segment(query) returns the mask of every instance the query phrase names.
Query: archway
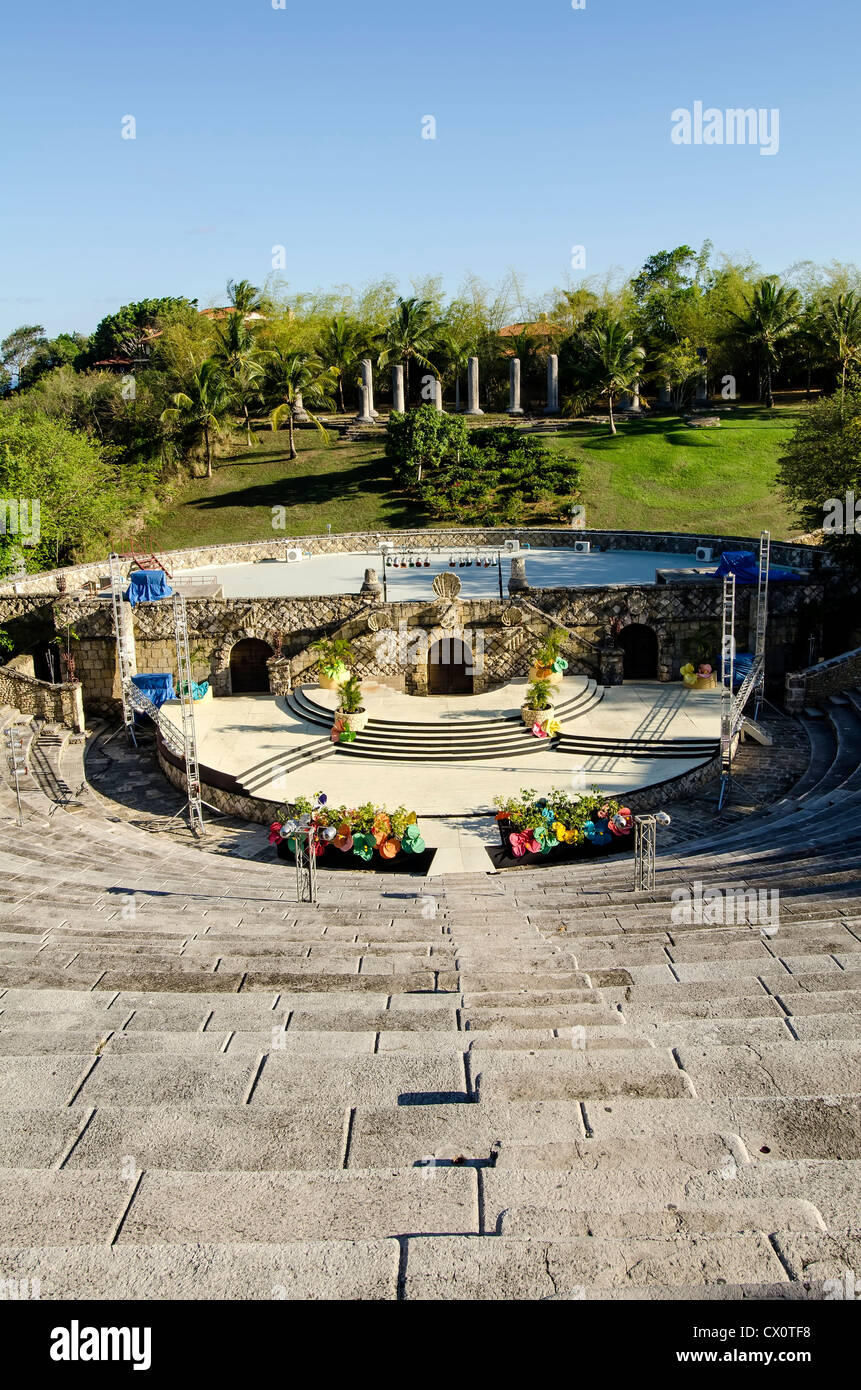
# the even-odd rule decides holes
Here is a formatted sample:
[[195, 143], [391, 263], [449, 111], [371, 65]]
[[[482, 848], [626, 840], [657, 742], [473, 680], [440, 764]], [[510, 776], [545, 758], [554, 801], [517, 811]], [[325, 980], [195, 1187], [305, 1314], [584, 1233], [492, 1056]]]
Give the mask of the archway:
[[451, 695], [472, 694], [474, 670], [473, 655], [468, 645], [458, 638], [444, 637], [431, 646], [428, 656], [428, 695]]
[[655, 630], [644, 624], [635, 623], [622, 628], [618, 638], [618, 644], [624, 653], [623, 680], [645, 681], [658, 680], [658, 639]]
[[255, 638], [246, 638], [237, 642], [232, 648], [229, 660], [231, 688], [232, 694], [247, 693], [270, 692], [269, 678], [266, 662], [273, 654], [273, 650], [268, 643]]

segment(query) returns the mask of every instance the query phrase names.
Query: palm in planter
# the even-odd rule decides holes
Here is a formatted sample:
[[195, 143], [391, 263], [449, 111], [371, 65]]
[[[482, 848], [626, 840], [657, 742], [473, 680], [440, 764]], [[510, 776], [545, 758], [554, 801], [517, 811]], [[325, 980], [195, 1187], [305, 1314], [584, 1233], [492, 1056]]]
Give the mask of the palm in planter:
[[529, 674], [532, 681], [540, 680], [547, 681], [552, 685], [561, 684], [568, 663], [560, 655], [566, 635], [565, 630], [556, 628], [545, 640], [535, 653], [532, 666]]
[[521, 714], [524, 724], [533, 725], [549, 718], [552, 714], [553, 691], [550, 681], [546, 679], [537, 679], [532, 681], [528, 688], [524, 703], [521, 709]]
[[339, 694], [338, 717], [343, 723], [345, 729], [354, 732], [361, 732], [366, 726], [369, 716], [362, 703], [362, 689], [358, 678], [354, 673], [338, 685]]
[[312, 644], [311, 650], [318, 653], [318, 682], [321, 689], [337, 689], [349, 674], [348, 663], [353, 660], [354, 655], [350, 643], [345, 639], [320, 639]]

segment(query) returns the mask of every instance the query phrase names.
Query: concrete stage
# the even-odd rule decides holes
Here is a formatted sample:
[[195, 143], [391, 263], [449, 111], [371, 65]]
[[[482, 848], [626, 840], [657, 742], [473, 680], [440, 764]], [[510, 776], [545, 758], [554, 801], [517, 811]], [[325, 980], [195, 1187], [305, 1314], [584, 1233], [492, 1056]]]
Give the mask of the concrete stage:
[[[410, 761], [383, 761], [350, 755], [329, 742], [326, 729], [297, 715], [284, 698], [263, 694], [223, 697], [195, 707], [200, 764], [231, 775], [256, 796], [277, 802], [323, 790], [332, 803], [354, 805], [367, 800], [417, 811], [427, 844], [438, 848], [431, 873], [486, 871], [491, 867], [483, 846], [497, 841], [492, 809], [494, 795], [511, 795], [528, 786], [542, 792], [556, 785], [584, 791], [594, 784], [615, 797], [689, 772], [707, 759], [671, 745], [679, 739], [719, 740], [720, 691], [693, 691], [681, 684], [629, 683], [603, 690], [582, 676], [566, 677], [556, 703], [571, 705], [573, 713], [559, 715], [564, 741], [596, 740], [596, 746], [577, 752], [552, 747], [547, 740], [520, 739], [521, 749], [478, 761], [423, 761], [419, 753]], [[467, 749], [478, 724], [518, 711], [528, 681], [519, 680], [478, 696], [424, 698], [406, 695], [368, 681], [362, 684], [370, 719], [454, 730]], [[302, 692], [319, 711], [334, 710], [337, 694], [306, 685]], [[161, 711], [178, 724], [179, 706], [168, 703]], [[517, 724], [500, 723], [501, 730], [511, 730], [517, 743]], [[635, 741], [624, 754], [617, 751], [620, 740]], [[656, 742], [661, 745], [661, 757], [647, 754]], [[637, 743], [648, 747], [633, 757]]]

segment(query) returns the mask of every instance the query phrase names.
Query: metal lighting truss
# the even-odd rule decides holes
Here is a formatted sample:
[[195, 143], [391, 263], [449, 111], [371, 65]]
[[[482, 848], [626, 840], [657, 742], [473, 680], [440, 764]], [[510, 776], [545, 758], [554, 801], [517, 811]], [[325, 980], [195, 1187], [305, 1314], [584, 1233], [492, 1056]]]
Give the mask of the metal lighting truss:
[[114, 632], [117, 644], [123, 720], [127, 738], [130, 743], [137, 746], [134, 730], [134, 708], [132, 690], [133, 661], [121, 615], [123, 576], [119, 556], [112, 552], [109, 557]]
[[764, 699], [766, 639], [768, 608], [768, 597], [771, 537], [769, 530], [761, 531], [760, 545], [754, 653], [755, 659], [756, 679], [754, 683], [756, 701], [754, 709], [754, 719], [758, 718], [761, 706]]
[[655, 887], [655, 866], [657, 821], [655, 815], [645, 814], [635, 817], [634, 831], [635, 835], [635, 858], [634, 862], [635, 874], [634, 891], [652, 891]]
[[190, 828], [195, 835], [205, 836], [202, 808], [197, 749], [186, 609], [185, 599], [182, 594], [173, 592], [173, 618], [177, 661], [178, 695], [180, 708], [182, 739], [188, 800], [187, 805]]
[[735, 643], [735, 574], [724, 575], [722, 602], [721, 687], [721, 738], [720, 743], [721, 765], [721, 775], [718, 807], [722, 808], [732, 780], [733, 706], [733, 687]]
[[111, 594], [120, 673], [123, 720], [129, 741], [137, 746], [134, 730], [135, 713], [145, 714], [150, 717], [166, 745], [174, 755], [183, 760], [186, 775], [188, 816], [190, 828], [195, 835], [205, 835], [199, 774], [185, 598], [175, 591], [172, 598], [180, 724], [179, 730], [133, 682], [133, 663], [127, 636], [124, 630], [121, 614], [123, 576], [118, 555], [111, 553], [110, 558]]

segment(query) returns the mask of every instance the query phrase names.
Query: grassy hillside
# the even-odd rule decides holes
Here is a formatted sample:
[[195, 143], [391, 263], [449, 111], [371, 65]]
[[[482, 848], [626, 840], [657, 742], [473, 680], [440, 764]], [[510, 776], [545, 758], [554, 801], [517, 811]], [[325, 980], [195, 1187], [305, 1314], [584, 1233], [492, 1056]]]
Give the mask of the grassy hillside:
[[[581, 462], [588, 525], [592, 527], [754, 534], [766, 526], [777, 539], [798, 531], [775, 485], [776, 461], [794, 425], [796, 410], [744, 408], [722, 415], [719, 429], [692, 430], [675, 418], [620, 424], [618, 436], [612, 438], [604, 425], [572, 423], [571, 430], [548, 438], [548, 447]], [[185, 482], [148, 526], [148, 534], [158, 549], [261, 539], [272, 534], [272, 506], [286, 507], [286, 536], [324, 533], [329, 522], [334, 532], [422, 525], [429, 521], [417, 504], [393, 489], [379, 442], [320, 444], [315, 431], [298, 432], [299, 459], [288, 461], [286, 433], [262, 433], [254, 449], [240, 448], [216, 461], [214, 477]]]

